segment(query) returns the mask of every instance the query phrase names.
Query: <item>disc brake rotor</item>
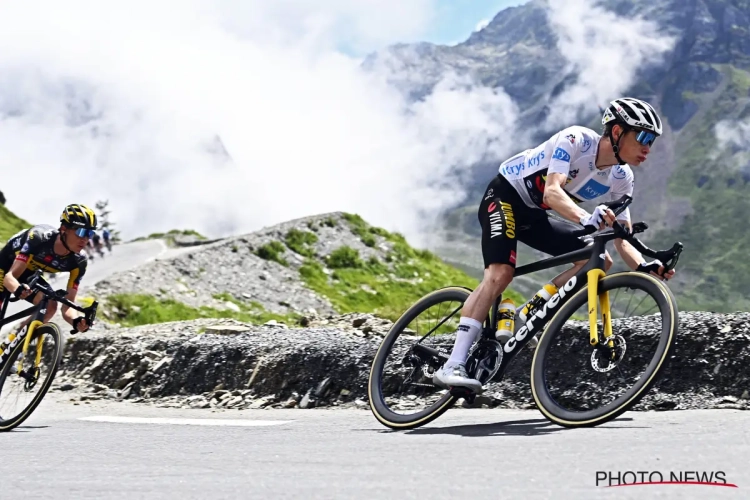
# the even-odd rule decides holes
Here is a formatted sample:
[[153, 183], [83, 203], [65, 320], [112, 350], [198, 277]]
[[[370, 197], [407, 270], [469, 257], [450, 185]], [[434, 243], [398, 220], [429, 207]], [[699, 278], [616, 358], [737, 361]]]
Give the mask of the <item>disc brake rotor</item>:
[[626, 341], [621, 335], [615, 335], [613, 338], [614, 347], [610, 347], [606, 344], [600, 345], [595, 348], [591, 355], [591, 365], [594, 370], [601, 373], [606, 373], [616, 368], [623, 358], [626, 351]]
[[434, 369], [429, 362], [410, 352], [403, 358], [403, 364], [411, 369], [408, 373], [402, 383], [402, 389], [409, 385], [423, 387], [433, 387], [432, 378], [434, 373]]

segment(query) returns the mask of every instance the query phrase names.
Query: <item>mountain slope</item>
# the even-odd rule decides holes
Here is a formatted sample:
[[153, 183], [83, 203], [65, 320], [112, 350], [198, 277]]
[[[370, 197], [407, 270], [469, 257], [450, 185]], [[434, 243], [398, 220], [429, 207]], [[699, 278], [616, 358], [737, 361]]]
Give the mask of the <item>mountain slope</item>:
[[[430, 252], [411, 248], [402, 236], [369, 225], [356, 214], [332, 213], [293, 220], [249, 234], [225, 239], [196, 249], [172, 259], [155, 261], [128, 272], [119, 273], [93, 286], [87, 293], [104, 303], [103, 309], [105, 318], [129, 325], [207, 317], [234, 317], [243, 321], [258, 323], [273, 319], [296, 322], [306, 315], [341, 313], [373, 313], [393, 321], [423, 295], [445, 286], [476, 287], [476, 280], [446, 263]], [[510, 290], [507, 295], [520, 303], [521, 297]]]

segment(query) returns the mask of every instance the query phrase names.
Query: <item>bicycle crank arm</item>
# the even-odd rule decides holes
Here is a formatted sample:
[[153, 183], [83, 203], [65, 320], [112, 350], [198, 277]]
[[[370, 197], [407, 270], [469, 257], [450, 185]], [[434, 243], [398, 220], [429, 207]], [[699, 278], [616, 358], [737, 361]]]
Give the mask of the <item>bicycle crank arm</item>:
[[428, 347], [421, 344], [415, 344], [413, 347], [413, 352], [423, 359], [428, 358], [438, 358], [446, 360], [451, 356], [449, 352]]

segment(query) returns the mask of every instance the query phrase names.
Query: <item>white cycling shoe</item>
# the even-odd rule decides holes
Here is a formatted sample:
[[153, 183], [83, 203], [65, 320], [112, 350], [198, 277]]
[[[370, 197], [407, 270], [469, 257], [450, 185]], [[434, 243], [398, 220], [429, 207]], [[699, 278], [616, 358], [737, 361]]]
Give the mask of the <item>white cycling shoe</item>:
[[482, 385], [479, 381], [468, 376], [464, 363], [453, 366], [445, 366], [434, 373], [433, 378], [434, 384], [447, 389], [459, 387], [468, 389], [475, 393], [482, 393]]

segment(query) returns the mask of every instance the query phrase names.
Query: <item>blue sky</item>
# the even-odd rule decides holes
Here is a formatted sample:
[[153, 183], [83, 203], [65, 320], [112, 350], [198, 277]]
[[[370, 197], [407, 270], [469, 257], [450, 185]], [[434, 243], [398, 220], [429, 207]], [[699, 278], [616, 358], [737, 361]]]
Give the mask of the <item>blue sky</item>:
[[485, 19], [490, 20], [500, 11], [508, 7], [523, 4], [528, 0], [440, 0], [436, 22], [428, 34], [425, 41], [441, 44], [449, 44], [465, 40], [476, 27], [479, 22]]

